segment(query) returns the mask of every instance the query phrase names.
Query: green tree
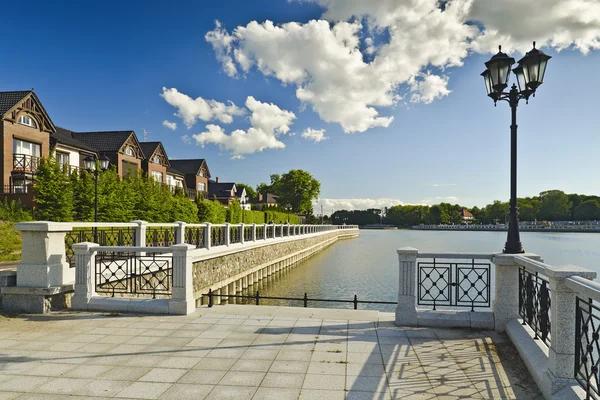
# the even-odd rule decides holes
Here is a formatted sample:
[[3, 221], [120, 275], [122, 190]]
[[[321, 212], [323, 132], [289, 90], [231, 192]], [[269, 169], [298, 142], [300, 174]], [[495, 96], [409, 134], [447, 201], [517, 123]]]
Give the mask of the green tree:
[[290, 170], [289, 172], [281, 175], [275, 174], [271, 175], [271, 185], [262, 184], [257, 187], [260, 193], [268, 192], [279, 196], [278, 203], [283, 206], [289, 205], [294, 213], [305, 214], [311, 214], [313, 210], [312, 201], [318, 199], [320, 192], [320, 182], [314, 178], [311, 174], [303, 170]]
[[559, 190], [551, 190], [540, 193], [541, 203], [539, 214], [539, 218], [543, 220], [555, 221], [568, 220], [571, 213], [571, 203], [568, 195]]
[[94, 176], [84, 170], [79, 173], [73, 173], [71, 176], [71, 182], [73, 189], [73, 196], [74, 218], [76, 221], [85, 222], [89, 222], [94, 221], [94, 203], [95, 199]]
[[48, 158], [42, 159], [36, 175], [36, 183], [34, 186], [34, 194], [36, 201], [36, 219], [42, 220], [59, 221], [72, 221], [73, 215], [73, 190], [69, 176], [62, 171], [53, 154]]
[[238, 194], [241, 193], [242, 189], [245, 189], [247, 197], [251, 199], [255, 199], [257, 197], [257, 193], [251, 186], [241, 183], [236, 183], [236, 187], [238, 190]]
[[581, 202], [575, 209], [574, 212], [574, 216], [576, 220], [595, 220], [600, 218], [600, 205], [598, 201], [594, 200], [589, 200]]

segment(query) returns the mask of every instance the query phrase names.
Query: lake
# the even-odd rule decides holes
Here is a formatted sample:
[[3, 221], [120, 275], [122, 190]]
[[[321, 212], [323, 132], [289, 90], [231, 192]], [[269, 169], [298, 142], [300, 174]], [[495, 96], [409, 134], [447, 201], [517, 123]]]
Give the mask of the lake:
[[[398, 261], [396, 249], [405, 246], [417, 248], [421, 252], [480, 252], [485, 253], [502, 252], [506, 238], [506, 232], [478, 232], [466, 231], [360, 230], [360, 238], [340, 241], [290, 270], [271, 277], [250, 288], [247, 292], [254, 292], [259, 289], [262, 296], [302, 297], [306, 291], [309, 297], [331, 299], [351, 299], [356, 294], [360, 300], [397, 301], [398, 275]], [[600, 273], [600, 233], [547, 233], [525, 232], [520, 235], [525, 251], [542, 256], [545, 262], [554, 266], [573, 264], [591, 269]], [[346, 308], [351, 308], [352, 304], [326, 303], [309, 303], [309, 306], [320, 306]], [[302, 302], [276, 301], [264, 301], [264, 304], [273, 304], [302, 306]], [[379, 309], [383, 311], [393, 311], [394, 307], [385, 305], [371, 306], [360, 305], [360, 308]]]

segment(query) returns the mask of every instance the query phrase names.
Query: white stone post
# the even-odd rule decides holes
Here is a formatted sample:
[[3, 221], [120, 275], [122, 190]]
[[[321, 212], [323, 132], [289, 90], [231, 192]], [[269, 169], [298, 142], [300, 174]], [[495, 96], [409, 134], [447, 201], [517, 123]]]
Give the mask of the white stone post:
[[243, 222], [239, 227], [239, 231], [240, 243], [243, 244], [244, 242], [244, 236], [245, 230]]
[[195, 249], [193, 245], [185, 244], [178, 244], [170, 247], [173, 256], [172, 263], [172, 297], [169, 303], [169, 314], [175, 314], [186, 315], [192, 313], [195, 309], [195, 305], [193, 281], [193, 263], [191, 251]]
[[401, 326], [417, 326], [418, 322], [416, 306], [416, 264], [418, 253], [417, 249], [409, 247], [404, 247], [397, 250], [399, 261], [399, 281], [398, 304], [396, 309], [395, 324]]
[[225, 223], [223, 234], [224, 236], [224, 245], [226, 246], [230, 246], [230, 225], [229, 223]]
[[211, 248], [211, 223], [206, 223], [204, 228], [203, 231], [203, 235], [204, 247], [208, 250], [212, 249]]
[[66, 261], [65, 246], [65, 234], [72, 231], [71, 225], [67, 223], [49, 222], [23, 222], [15, 225], [15, 229], [21, 232], [22, 240], [22, 249], [21, 260], [17, 267], [17, 286], [49, 288], [74, 283], [75, 279], [75, 269], [70, 267]]
[[89, 302], [95, 293], [95, 277], [94, 268], [96, 249], [99, 245], [94, 243], [85, 242], [74, 244], [73, 248], [76, 260], [74, 294], [71, 300], [71, 307], [76, 310], [87, 310]]
[[256, 224], [252, 224], [252, 241], [256, 241]]
[[175, 229], [175, 244], [181, 244], [185, 243], [185, 231], [187, 223], [182, 221], [178, 221], [176, 222], [177, 226]]
[[147, 222], [145, 221], [140, 220], [131, 221], [139, 226], [134, 228], [135, 236], [135, 246], [140, 247], [145, 247], [146, 245], [146, 240]]
[[499, 253], [494, 255], [492, 261], [495, 265], [495, 299], [493, 305], [493, 309], [495, 321], [495, 330], [499, 332], [504, 332], [507, 323], [514, 319], [519, 318], [519, 266], [514, 261], [514, 255], [510, 254]]
[[267, 224], [263, 224], [263, 240], [267, 240]]

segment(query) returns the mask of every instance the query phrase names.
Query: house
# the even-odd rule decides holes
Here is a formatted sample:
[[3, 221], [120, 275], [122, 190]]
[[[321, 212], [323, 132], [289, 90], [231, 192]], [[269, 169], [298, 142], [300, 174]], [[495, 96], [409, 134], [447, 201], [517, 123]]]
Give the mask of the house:
[[33, 182], [33, 176], [36, 171], [42, 157], [48, 157], [50, 150], [50, 136], [57, 131], [55, 126], [33, 90], [21, 91], [0, 92], [0, 116], [1, 120], [0, 127], [2, 159], [0, 166], [0, 174], [2, 181], [2, 193], [26, 193]]
[[464, 223], [467, 224], [471, 223], [473, 220], [473, 215], [468, 210], [463, 208], [461, 212], [461, 216]]
[[276, 207], [278, 204], [278, 196], [271, 194], [268, 193], [264, 194], [258, 194], [258, 197], [250, 201], [253, 205], [254, 209], [261, 210], [272, 207]]
[[54, 152], [54, 155], [59, 164], [69, 172], [77, 171], [84, 166], [84, 159], [90, 156], [96, 158], [97, 154], [96, 150], [84, 143], [76, 139], [73, 135], [74, 132], [68, 130], [57, 126], [55, 131], [50, 138], [51, 148]]
[[210, 180], [209, 183], [209, 188], [208, 199], [211, 200], [215, 199], [225, 206], [232, 204], [236, 199], [242, 204], [247, 205], [247, 196], [244, 188], [243, 187], [240, 193], [236, 187], [235, 183], [231, 182], [220, 182], [218, 176], [214, 181]]
[[130, 130], [124, 131], [83, 132], [73, 132], [72, 136], [77, 140], [84, 143], [97, 151], [100, 157], [105, 156], [110, 160], [111, 166], [116, 166], [119, 177], [124, 177], [130, 174], [136, 174], [141, 170], [143, 161], [145, 156], [136, 135], [134, 131]]
[[161, 142], [141, 142], [140, 144], [144, 157], [142, 164], [142, 168], [145, 173], [159, 183], [167, 184], [167, 168], [171, 166], [165, 150]]
[[[185, 185], [191, 198], [194, 198], [197, 193], [205, 198], [208, 198], [209, 180], [211, 176], [206, 161], [203, 159], [181, 159], [179, 160], [169, 160], [173, 171], [177, 171], [184, 176]], [[175, 176], [174, 172], [171, 172], [172, 176]]]
[[[166, 184], [174, 190], [178, 187], [184, 190], [186, 189], [185, 180], [185, 174], [172, 167], [168, 166], [166, 170]], [[195, 199], [195, 193], [193, 197]]]

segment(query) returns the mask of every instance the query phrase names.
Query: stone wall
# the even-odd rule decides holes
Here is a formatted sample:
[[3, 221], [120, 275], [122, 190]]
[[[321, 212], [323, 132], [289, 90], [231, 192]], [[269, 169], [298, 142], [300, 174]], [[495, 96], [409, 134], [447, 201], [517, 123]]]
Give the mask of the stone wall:
[[268, 243], [264, 245], [247, 249], [242, 249], [233, 253], [194, 262], [193, 267], [194, 296], [198, 298], [207, 291], [209, 287], [215, 286], [220, 287], [232, 278], [240, 278], [258, 268], [263, 268], [272, 263], [278, 262], [285, 258], [315, 247], [315, 253], [340, 239], [358, 237], [358, 230], [339, 230], [302, 239], [288, 240], [276, 243]]

